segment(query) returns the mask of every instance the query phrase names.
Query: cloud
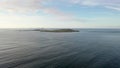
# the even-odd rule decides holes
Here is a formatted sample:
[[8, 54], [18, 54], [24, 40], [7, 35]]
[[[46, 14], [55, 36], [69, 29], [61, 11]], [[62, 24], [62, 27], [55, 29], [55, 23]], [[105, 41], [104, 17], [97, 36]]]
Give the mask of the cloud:
[[92, 7], [96, 6], [99, 6], [104, 7], [108, 9], [119, 10], [120, 8], [120, 0], [70, 0], [70, 3], [74, 4], [78, 4], [84, 6], [89, 6], [87, 7], [94, 6]]
[[[23, 14], [30, 13], [36, 13], [40, 11], [46, 14], [51, 15], [56, 17], [53, 17], [57, 20], [66, 21], [83, 22], [85, 21], [84, 19], [80, 19], [79, 17], [79, 19], [74, 16], [74, 15], [66, 13], [60, 10], [58, 7], [54, 6], [50, 7], [45, 5], [46, 4], [48, 4], [52, 2], [57, 1], [55, 0], [0, 0], [0, 10], [5, 12], [12, 13], [25, 13]], [[62, 3], [62, 2], [66, 2], [71, 4], [72, 5], [78, 4], [79, 5], [91, 7], [92, 6], [100, 6], [104, 7], [108, 9], [112, 9], [115, 10], [120, 11], [120, 1], [118, 0], [57, 0], [58, 1]], [[67, 4], [66, 5], [67, 7]]]
[[75, 17], [71, 14], [68, 14], [63, 12], [58, 9], [60, 8], [55, 8], [54, 6], [52, 7], [46, 6], [45, 3], [49, 3], [55, 1], [53, 0], [3, 0], [1, 1], [0, 2], [0, 10], [8, 13], [20, 13], [24, 14], [29, 13], [38, 13], [36, 12], [40, 11], [46, 14], [50, 15], [55, 16], [56, 21], [57, 20], [63, 21], [67, 21], [70, 20], [68, 21], [72, 20], [76, 21]]
[[[59, 8], [55, 8], [55, 6], [50, 7], [45, 5], [46, 3], [50, 4], [49, 3], [56, 1], [56, 0], [0, 0], [0, 10], [6, 11], [9, 12], [16, 12], [25, 13], [30, 12], [34, 13], [40, 10], [41, 11], [45, 12], [43, 13], [48, 13], [54, 15], [58, 15], [62, 16], [63, 15], [64, 17], [65, 13], [60, 11]], [[58, 1], [62, 3], [63, 2], [68, 2], [73, 5], [76, 4], [78, 4], [84, 6], [89, 6], [87, 7], [92, 6], [101, 6], [106, 8], [113, 9], [114, 6], [114, 10], [118, 10], [120, 7], [120, 0], [57, 0]]]
[[42, 5], [41, 6], [42, 2], [45, 2], [42, 0], [5, 0], [0, 2], [0, 6], [1, 10], [8, 11], [21, 12], [26, 12], [30, 11], [33, 12], [38, 10], [41, 9]]
[[70, 0], [71, 3], [75, 4], [88, 5], [88, 6], [93, 5], [93, 6], [100, 5], [119, 5], [120, 1], [118, 0]]
[[93, 6], [98, 5], [97, 2], [96, 2], [93, 0], [70, 0], [70, 3], [83, 5], [86, 6]]
[[105, 7], [111, 9], [115, 10], [120, 11], [120, 7], [115, 7], [111, 6], [107, 6]]
[[63, 13], [59, 11], [55, 8], [53, 7], [48, 7], [44, 6], [44, 2], [45, 3], [53, 0], [3, 0], [5, 1], [0, 1], [0, 9], [4, 11], [10, 12], [13, 11], [14, 13], [17, 12], [26, 13], [31, 12], [44, 11], [42, 12], [47, 13], [55, 15], [60, 15]]

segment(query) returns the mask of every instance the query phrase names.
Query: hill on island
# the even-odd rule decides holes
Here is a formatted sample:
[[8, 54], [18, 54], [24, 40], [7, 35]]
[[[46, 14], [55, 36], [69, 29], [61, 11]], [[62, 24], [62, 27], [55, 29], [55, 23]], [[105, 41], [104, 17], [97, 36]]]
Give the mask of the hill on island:
[[45, 32], [79, 32], [79, 30], [67, 29], [55, 29], [51, 30], [47, 29], [35, 29], [32, 31], [36, 31]]

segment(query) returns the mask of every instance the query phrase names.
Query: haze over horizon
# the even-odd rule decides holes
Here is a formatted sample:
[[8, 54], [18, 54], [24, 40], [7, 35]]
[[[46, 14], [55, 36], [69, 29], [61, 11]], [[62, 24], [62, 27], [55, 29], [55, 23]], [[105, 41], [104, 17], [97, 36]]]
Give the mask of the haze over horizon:
[[120, 26], [120, 0], [0, 0], [0, 28], [119, 28]]

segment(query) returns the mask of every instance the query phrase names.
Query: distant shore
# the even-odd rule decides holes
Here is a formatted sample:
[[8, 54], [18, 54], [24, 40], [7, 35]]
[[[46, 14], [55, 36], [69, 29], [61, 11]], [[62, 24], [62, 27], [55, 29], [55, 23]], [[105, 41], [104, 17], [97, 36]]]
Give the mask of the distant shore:
[[47, 32], [79, 32], [79, 30], [69, 29], [34, 29], [30, 30], [24, 30], [27, 31], [34, 31]]

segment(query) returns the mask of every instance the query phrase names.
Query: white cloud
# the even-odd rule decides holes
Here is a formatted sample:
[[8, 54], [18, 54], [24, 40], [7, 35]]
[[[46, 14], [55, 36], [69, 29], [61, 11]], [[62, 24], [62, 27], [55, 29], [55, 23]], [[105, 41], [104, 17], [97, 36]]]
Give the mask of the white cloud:
[[[57, 10], [59, 9], [58, 7], [56, 11], [55, 9], [57, 8], [52, 7], [48, 7], [44, 6], [44, 3], [48, 3], [49, 5], [50, 2], [54, 2], [56, 0], [0, 0], [0, 9], [3, 10], [10, 12], [19, 12], [23, 13], [30, 12], [34, 12], [34, 13], [40, 10], [43, 10], [41, 11], [46, 12], [50, 14], [50, 13], [56, 15], [56, 13], [60, 14], [58, 15], [63, 14], [59, 11]], [[109, 7], [120, 8], [120, 0], [59, 0], [57, 1], [67, 2], [65, 1], [69, 2], [74, 5], [75, 4], [77, 4], [85, 6], [102, 6], [106, 8], [106, 6]], [[52, 12], [53, 10], [54, 9], [55, 14]], [[113, 9], [111, 8], [110, 8], [108, 9]]]
[[[55, 8], [53, 5], [53, 7], [49, 7], [44, 5], [46, 3], [53, 2], [56, 0], [0, 0], [0, 10], [6, 12], [13, 14], [18, 13], [36, 13], [37, 11], [41, 11], [46, 14], [52, 15], [51, 18], [55, 17], [54, 18], [54, 19], [49, 20], [48, 18], [46, 19], [47, 18], [43, 16], [45, 15], [38, 17], [31, 17], [27, 16], [29, 17], [25, 17], [21, 16], [23, 17], [18, 16], [17, 18], [17, 16], [13, 17], [14, 16], [7, 16], [9, 15], [5, 16], [5, 18], [4, 15], [0, 17], [2, 18], [2, 19], [0, 21], [4, 26], [8, 23], [9, 23], [8, 25], [10, 25], [11, 22], [13, 24], [14, 24], [14, 27], [17, 26], [21, 25], [20, 28], [21, 26], [22, 28], [22, 24], [24, 25], [23, 27], [25, 27], [29, 24], [28, 23], [25, 25], [24, 24], [27, 22], [31, 23], [29, 26], [35, 27], [32, 25], [33, 23], [31, 22], [40, 23], [35, 25], [35, 26], [39, 26], [41, 24], [47, 26], [45, 23], [51, 22], [55, 23], [53, 22], [59, 22], [58, 26], [60, 25], [60, 21], [61, 22], [70, 22], [69, 23], [69, 24], [72, 23], [71, 25], [74, 25], [74, 22], [76, 25], [79, 21], [79, 23], [87, 21], [85, 20], [80, 18], [76, 18], [74, 15], [63, 13], [65, 12], [60, 11], [60, 9], [59, 8]], [[58, 0], [62, 2], [60, 3], [65, 2], [72, 4], [70, 5], [78, 4], [84, 6], [92, 7], [93, 5], [93, 7], [96, 6], [101, 6], [106, 8], [115, 10], [120, 11], [120, 0]], [[62, 24], [62, 23], [61, 24], [61, 25], [65, 26], [64, 25], [65, 23]], [[17, 22], [15, 26], [15, 23], [12, 22]], [[68, 5], [67, 3], [66, 6]], [[2, 17], [4, 17], [3, 19]], [[42, 20], [39, 20], [40, 19]], [[49, 21], [46, 21], [47, 20]]]
[[11, 14], [14, 13], [12, 14], [16, 13], [20, 13], [24, 14], [29, 13], [35, 13], [39, 11], [41, 11], [46, 14], [52, 15], [56, 17], [57, 17], [57, 19], [65, 21], [70, 20], [74, 20], [74, 21], [77, 19], [73, 18], [75, 17], [70, 14], [67, 14], [59, 10], [59, 8], [45, 6], [44, 3], [48, 3], [52, 1], [55, 1], [53, 0], [3, 0], [1, 1], [0, 2], [0, 10]]
[[115, 7], [111, 6], [107, 6], [105, 7], [111, 9], [115, 10], [120, 11], [120, 7]]
[[116, 5], [114, 4], [119, 5], [120, 1], [118, 0], [70, 0], [71, 3], [79, 4], [83, 4], [83, 6], [85, 2], [86, 4], [84, 5], [92, 5], [96, 4], [97, 5], [114, 5], [112, 4]]
[[92, 6], [99, 6], [104, 7], [109, 9], [118, 10], [120, 9], [120, 0], [70, 0], [70, 3], [75, 4], [83, 5], [84, 6], [89, 6], [87, 7]]

